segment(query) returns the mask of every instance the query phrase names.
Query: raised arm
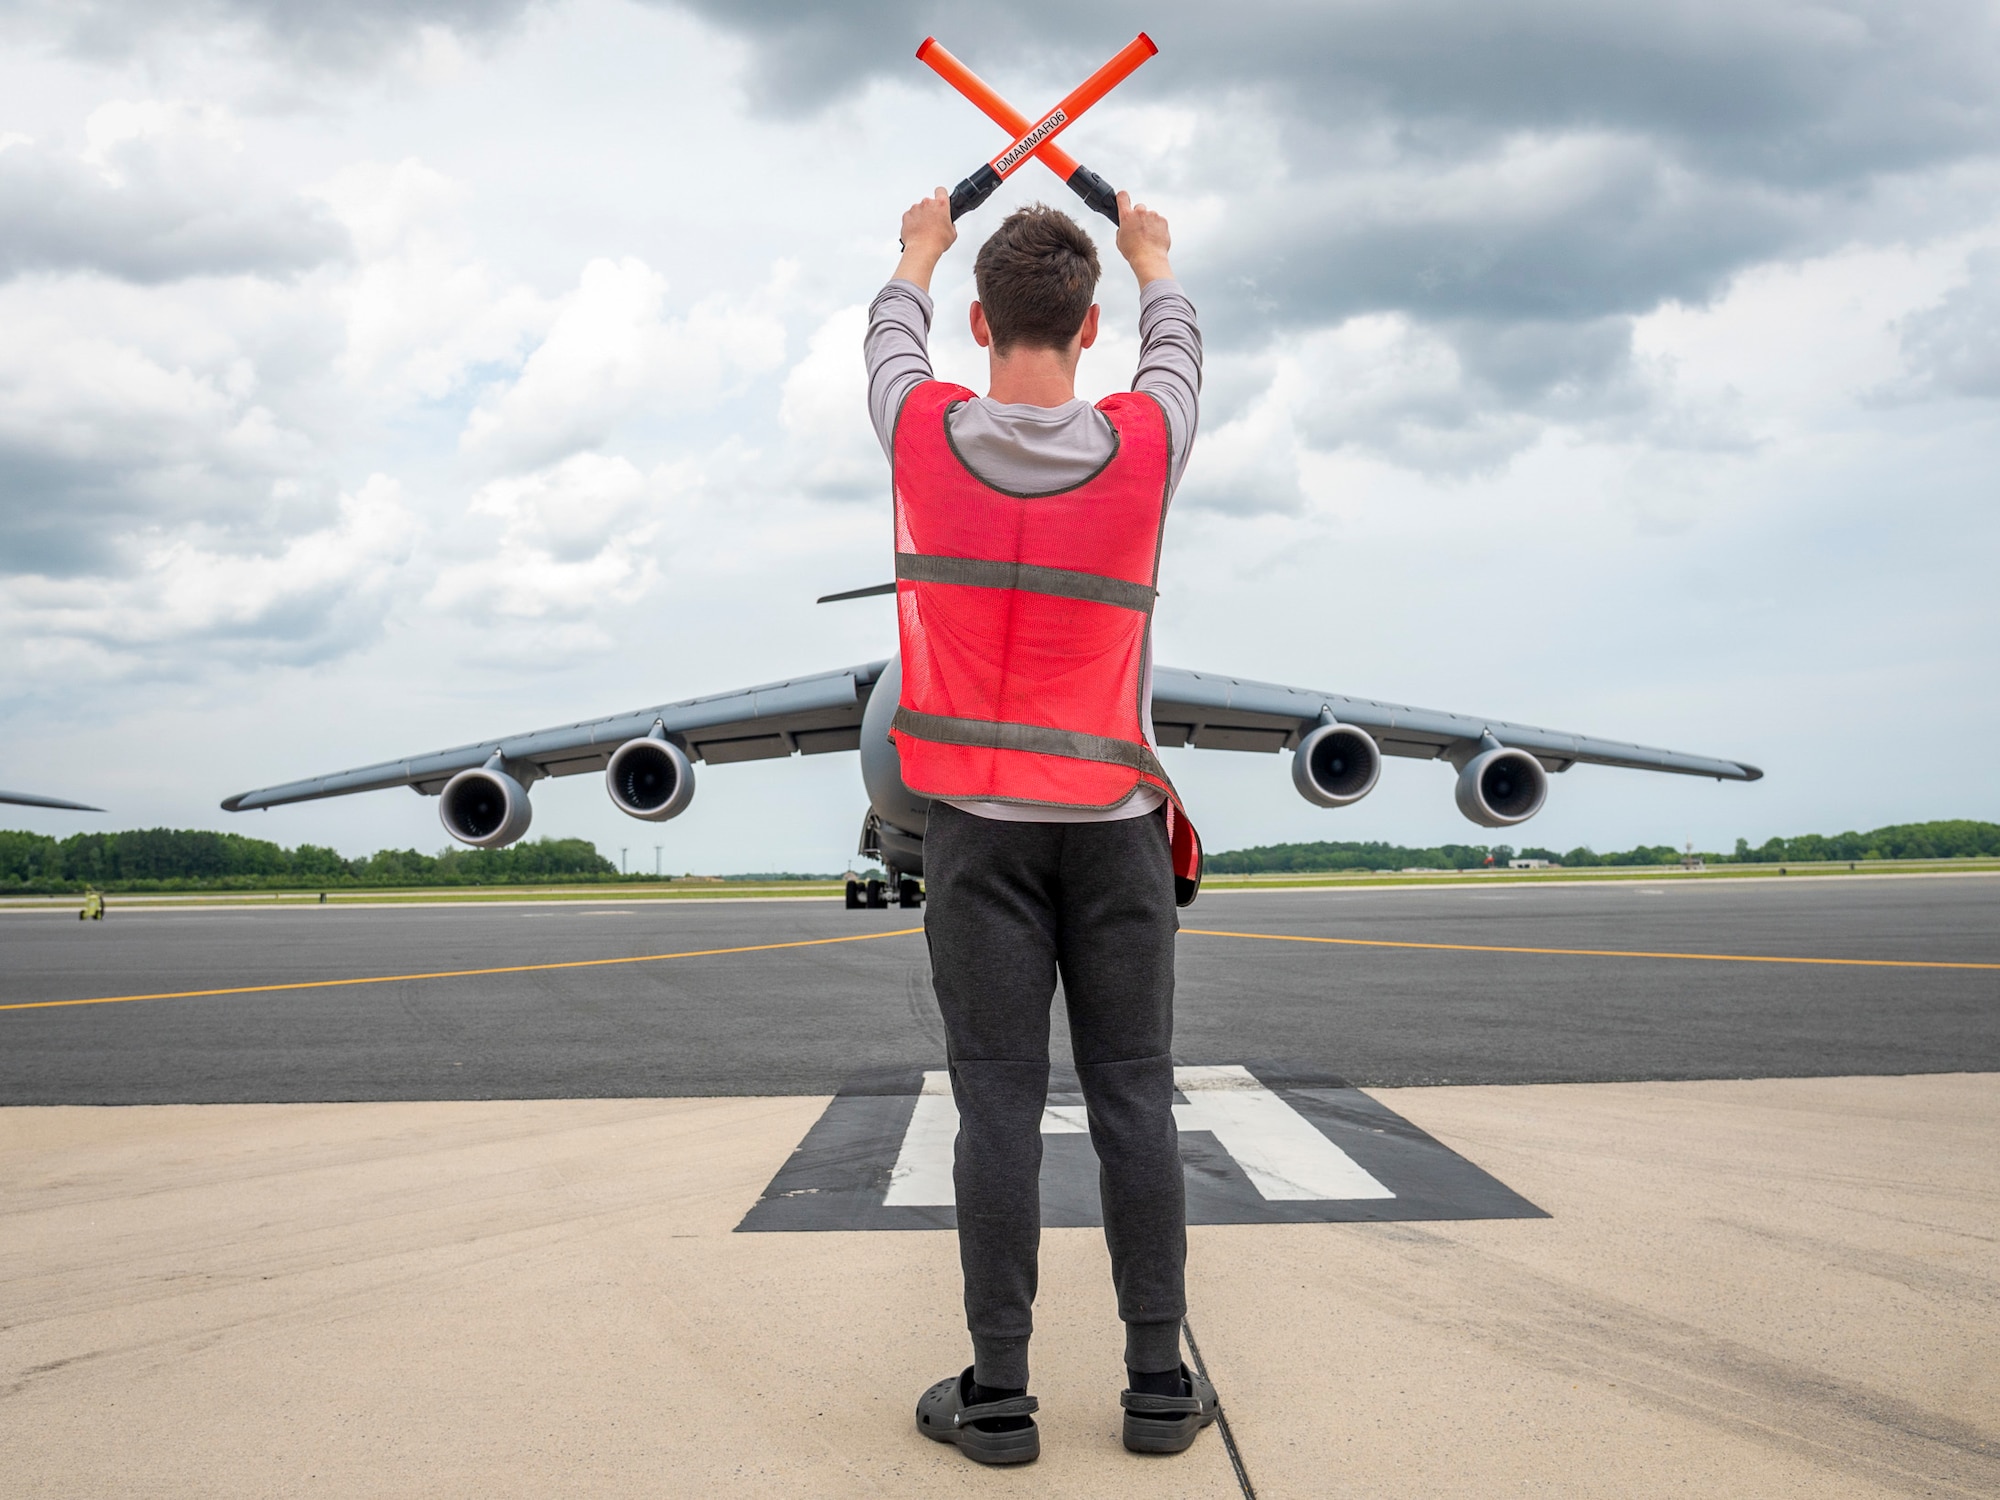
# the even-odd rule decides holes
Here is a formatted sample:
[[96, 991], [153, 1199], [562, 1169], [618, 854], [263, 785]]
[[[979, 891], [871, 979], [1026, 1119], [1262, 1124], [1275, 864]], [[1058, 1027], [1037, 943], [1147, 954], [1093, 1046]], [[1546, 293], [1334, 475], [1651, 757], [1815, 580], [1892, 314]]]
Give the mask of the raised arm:
[[870, 417], [885, 454], [892, 454], [894, 423], [902, 402], [910, 389], [933, 375], [926, 347], [933, 308], [928, 295], [929, 281], [939, 259], [955, 240], [957, 232], [949, 216], [949, 198], [941, 188], [932, 198], [921, 200], [904, 213], [902, 227], [903, 253], [895, 274], [871, 304], [864, 342]]
[[1132, 388], [1159, 400], [1167, 416], [1171, 453], [1170, 486], [1177, 488], [1189, 457], [1198, 422], [1202, 345], [1194, 308], [1174, 278], [1169, 260], [1170, 236], [1166, 218], [1120, 192], [1117, 247], [1134, 272], [1140, 286], [1140, 359]]
[[1142, 204], [1134, 204], [1128, 192], [1120, 191], [1117, 196], [1119, 214], [1116, 247], [1134, 271], [1142, 291], [1153, 280], [1172, 279], [1173, 273], [1169, 262], [1170, 232], [1165, 217]]
[[940, 186], [931, 197], [920, 200], [904, 212], [900, 236], [903, 252], [893, 279], [910, 281], [928, 294], [931, 275], [942, 256], [955, 242], [958, 232], [951, 218], [948, 192]]

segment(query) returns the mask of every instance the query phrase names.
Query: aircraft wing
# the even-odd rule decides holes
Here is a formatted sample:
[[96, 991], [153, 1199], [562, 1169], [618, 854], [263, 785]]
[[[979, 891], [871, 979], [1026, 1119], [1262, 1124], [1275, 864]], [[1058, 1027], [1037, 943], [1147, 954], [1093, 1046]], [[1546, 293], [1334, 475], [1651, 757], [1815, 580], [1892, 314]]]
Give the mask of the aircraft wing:
[[1476, 746], [1489, 734], [1503, 746], [1529, 752], [1551, 773], [1584, 763], [1742, 781], [1758, 781], [1764, 772], [1745, 763], [1584, 736], [1499, 720], [1424, 709], [1162, 666], [1155, 669], [1152, 713], [1160, 745], [1267, 752], [1291, 748], [1326, 715], [1368, 731], [1384, 754], [1423, 759], [1445, 758]]
[[603, 771], [612, 752], [627, 741], [647, 735], [657, 721], [691, 758], [713, 764], [858, 749], [867, 692], [889, 663], [878, 662], [486, 741], [237, 794], [222, 801], [223, 810], [242, 811], [400, 786], [435, 796], [458, 771], [485, 765], [496, 753], [524, 780]]
[[104, 809], [71, 801], [34, 794], [0, 791], [0, 803], [56, 809], [100, 812]]
[[[858, 749], [867, 697], [889, 664], [887, 660], [456, 747], [237, 794], [222, 802], [224, 810], [243, 811], [400, 786], [434, 796], [456, 772], [485, 765], [496, 754], [523, 780], [602, 771], [614, 749], [660, 725], [693, 759], [712, 764]], [[1580, 762], [1742, 781], [1758, 780], [1763, 772], [1748, 764], [1482, 718], [1162, 666], [1154, 671], [1153, 717], [1160, 745], [1271, 753], [1294, 747], [1326, 715], [1369, 731], [1384, 754], [1423, 759], [1449, 758], [1480, 744], [1485, 736], [1534, 755], [1551, 773]], [[77, 807], [49, 799], [7, 798], [41, 805]]]

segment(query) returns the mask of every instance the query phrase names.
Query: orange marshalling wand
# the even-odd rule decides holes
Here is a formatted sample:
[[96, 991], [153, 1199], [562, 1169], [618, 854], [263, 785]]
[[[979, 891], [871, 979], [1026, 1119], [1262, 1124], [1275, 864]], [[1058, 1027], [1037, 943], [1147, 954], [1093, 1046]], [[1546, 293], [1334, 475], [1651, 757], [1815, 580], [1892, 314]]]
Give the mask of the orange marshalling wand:
[[[933, 37], [927, 37], [914, 54], [990, 119], [1017, 140], [1031, 130], [1031, 122]], [[1035, 149], [1035, 155], [1066, 181], [1080, 165], [1054, 142], [1045, 142]]]
[[986, 200], [1007, 176], [1032, 155], [1041, 159], [1094, 209], [1117, 223], [1116, 195], [1110, 184], [1054, 145], [1054, 138], [1158, 51], [1157, 45], [1143, 32], [1038, 121], [1031, 122], [933, 38], [927, 38], [915, 54], [996, 123], [1016, 137], [1008, 147], [959, 184], [951, 194], [952, 217], [956, 219]]

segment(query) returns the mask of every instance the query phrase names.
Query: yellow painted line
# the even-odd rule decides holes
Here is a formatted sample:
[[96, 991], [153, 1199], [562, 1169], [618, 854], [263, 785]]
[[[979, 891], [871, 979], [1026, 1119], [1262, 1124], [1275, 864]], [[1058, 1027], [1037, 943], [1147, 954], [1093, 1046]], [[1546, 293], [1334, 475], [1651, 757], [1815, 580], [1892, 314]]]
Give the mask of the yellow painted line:
[[344, 978], [161, 993], [0, 1004], [0, 1011], [112, 1004], [179, 998], [189, 998], [407, 982], [598, 967], [739, 954], [857, 942], [920, 934], [922, 927], [895, 931], [682, 952], [544, 963], [452, 971]]
[[1381, 948], [1520, 954], [1808, 965], [1965, 970], [2000, 970], [2000, 962], [1960, 962], [1682, 952], [1667, 952], [1462, 944], [1182, 929], [1184, 935]]

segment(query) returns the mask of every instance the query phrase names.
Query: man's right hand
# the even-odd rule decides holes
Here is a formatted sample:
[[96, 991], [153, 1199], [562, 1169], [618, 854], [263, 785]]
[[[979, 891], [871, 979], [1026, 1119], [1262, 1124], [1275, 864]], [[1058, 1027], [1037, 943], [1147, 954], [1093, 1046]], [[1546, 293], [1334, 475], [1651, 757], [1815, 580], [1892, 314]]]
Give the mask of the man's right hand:
[[950, 213], [950, 194], [940, 186], [932, 196], [918, 201], [905, 211], [901, 224], [902, 257], [895, 273], [896, 279], [908, 280], [928, 291], [931, 274], [944, 253], [956, 242], [957, 230]]
[[1173, 274], [1169, 263], [1170, 235], [1165, 217], [1141, 204], [1134, 204], [1128, 192], [1120, 191], [1117, 196], [1119, 223], [1115, 246], [1135, 271], [1141, 288], [1154, 280], [1171, 278]]

